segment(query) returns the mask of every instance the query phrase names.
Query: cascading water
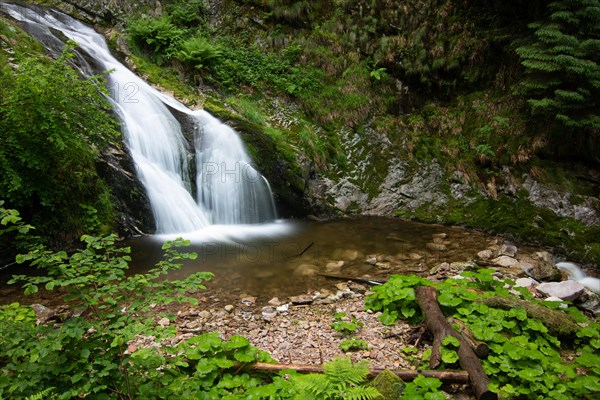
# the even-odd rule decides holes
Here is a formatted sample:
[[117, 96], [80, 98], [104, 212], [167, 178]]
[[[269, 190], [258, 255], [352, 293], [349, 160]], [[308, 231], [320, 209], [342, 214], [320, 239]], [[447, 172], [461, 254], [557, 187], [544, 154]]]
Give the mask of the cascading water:
[[[251, 224], [273, 221], [276, 215], [272, 194], [267, 180], [254, 168], [241, 140], [235, 131], [204, 111], [192, 111], [177, 101], [157, 91], [129, 70], [111, 55], [104, 38], [91, 28], [64, 14], [51, 10], [36, 11], [19, 5], [0, 3], [10, 16], [26, 25], [29, 32], [48, 48], [58, 52], [65, 45], [52, 31], [60, 31], [63, 35], [72, 40], [91, 58], [96, 67], [84, 66], [81, 71], [87, 75], [97, 72], [109, 71], [107, 82], [114, 107], [121, 120], [125, 141], [135, 163], [140, 180], [147, 191], [157, 226], [157, 233], [177, 233], [197, 231], [213, 224]], [[195, 153], [191, 150], [178, 121], [170, 111], [169, 106], [191, 119], [195, 128], [193, 145]], [[194, 180], [190, 178], [188, 160], [189, 155], [195, 158], [197, 175]], [[191, 195], [196, 185], [196, 196]]]

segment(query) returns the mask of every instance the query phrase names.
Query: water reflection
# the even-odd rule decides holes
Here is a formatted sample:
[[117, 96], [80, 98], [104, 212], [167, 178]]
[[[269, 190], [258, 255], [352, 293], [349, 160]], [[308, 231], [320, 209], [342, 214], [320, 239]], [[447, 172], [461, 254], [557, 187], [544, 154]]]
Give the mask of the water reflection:
[[[474, 258], [477, 252], [489, 246], [496, 238], [479, 232], [453, 227], [423, 224], [392, 218], [363, 217], [342, 219], [324, 222], [308, 221], [284, 221], [274, 224], [247, 226], [212, 226], [204, 230], [182, 236], [193, 243], [186, 250], [198, 252], [198, 259], [186, 262], [181, 270], [173, 272], [169, 277], [180, 279], [194, 272], [211, 271], [216, 275], [209, 287], [223, 297], [234, 298], [243, 295], [251, 295], [265, 301], [273, 297], [282, 298], [324, 288], [330, 288], [337, 282], [324, 278], [321, 274], [370, 277], [384, 279], [392, 273], [423, 273], [442, 262], [462, 261]], [[132, 271], [140, 272], [155, 264], [162, 256], [161, 244], [166, 240], [174, 239], [176, 235], [158, 235], [134, 239], [128, 242], [132, 249]]]

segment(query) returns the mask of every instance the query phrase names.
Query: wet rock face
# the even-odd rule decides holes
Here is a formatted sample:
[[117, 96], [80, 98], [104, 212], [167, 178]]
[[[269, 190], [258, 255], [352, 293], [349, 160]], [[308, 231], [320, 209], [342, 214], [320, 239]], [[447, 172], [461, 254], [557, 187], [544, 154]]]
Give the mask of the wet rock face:
[[[416, 168], [401, 160], [392, 160], [385, 178], [380, 187], [376, 196], [372, 197], [350, 178], [345, 177], [335, 181], [327, 178], [317, 178], [308, 183], [307, 197], [313, 208], [331, 206], [344, 213], [352, 213], [379, 216], [389, 216], [399, 209], [415, 210], [422, 206], [427, 205], [433, 208], [445, 207], [449, 198], [443, 193], [444, 175], [441, 166], [435, 161], [416, 166]], [[416, 171], [411, 171], [414, 167]]]
[[98, 161], [97, 166], [100, 175], [109, 186], [113, 194], [115, 207], [118, 214], [118, 230], [120, 235], [127, 237], [144, 233], [151, 233], [155, 230], [155, 225], [149, 201], [146, 192], [136, 175], [134, 165], [130, 155], [126, 152], [111, 145], [102, 155], [102, 159]]
[[578, 201], [579, 204], [574, 204], [571, 198], [572, 194], [569, 192], [560, 193], [553, 189], [546, 187], [532, 178], [533, 177], [527, 175], [525, 180], [522, 186], [529, 192], [529, 200], [534, 204], [539, 207], [550, 209], [560, 216], [573, 218], [578, 220], [587, 225], [600, 225], [600, 216], [597, 210], [600, 205], [598, 199], [590, 196], [579, 196]]
[[157, 0], [118, 1], [112, 0], [67, 0], [63, 1], [53, 1], [51, 5], [59, 8], [65, 12], [78, 18], [85, 22], [93, 24], [107, 24], [112, 25], [127, 18], [135, 13], [146, 12], [155, 15], [160, 15], [162, 8], [161, 2]]

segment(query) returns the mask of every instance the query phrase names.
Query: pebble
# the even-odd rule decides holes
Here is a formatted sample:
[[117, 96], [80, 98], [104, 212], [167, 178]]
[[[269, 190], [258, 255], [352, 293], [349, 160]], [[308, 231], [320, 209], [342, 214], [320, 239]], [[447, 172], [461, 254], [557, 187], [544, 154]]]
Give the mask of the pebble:
[[477, 253], [477, 257], [482, 260], [487, 260], [493, 257], [494, 253], [493, 254], [492, 250], [486, 249], [487, 250], [483, 250]]
[[508, 268], [518, 266], [519, 262], [515, 259], [511, 257], [504, 255], [502, 255], [490, 261], [499, 266]]
[[518, 251], [517, 247], [513, 245], [507, 244], [503, 244], [500, 249], [499, 254], [511, 257], [515, 257]]
[[225, 312], [226, 311], [229, 312], [229, 313], [233, 311], [235, 307], [233, 305], [229, 304], [224, 307]]
[[522, 287], [529, 288], [534, 286], [539, 283], [535, 280], [531, 278], [518, 278], [515, 282], [515, 287]]
[[242, 303], [247, 306], [251, 306], [255, 304], [257, 298], [253, 296], [247, 296], [241, 299], [241, 303]]
[[298, 305], [305, 304], [309, 304], [313, 302], [313, 298], [311, 295], [307, 294], [303, 294], [303, 295], [294, 296], [290, 297], [290, 301], [294, 304]]
[[274, 306], [278, 306], [282, 304], [278, 297], [274, 297], [268, 301], [268, 304]]
[[168, 318], [164, 317], [158, 321], [158, 325], [162, 327], [165, 327], [170, 325], [170, 320]]
[[447, 247], [445, 244], [435, 243], [434, 243], [431, 242], [426, 244], [426, 247], [431, 250], [436, 251], [447, 251]]

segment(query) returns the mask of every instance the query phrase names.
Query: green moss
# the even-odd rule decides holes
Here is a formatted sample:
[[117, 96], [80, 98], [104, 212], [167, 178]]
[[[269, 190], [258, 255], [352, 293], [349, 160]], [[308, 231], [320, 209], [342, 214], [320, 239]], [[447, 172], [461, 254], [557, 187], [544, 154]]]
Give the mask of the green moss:
[[395, 374], [391, 371], [386, 369], [378, 374], [369, 385], [373, 387], [378, 390], [381, 395], [378, 399], [383, 400], [396, 400], [400, 398], [404, 389], [405, 383]]
[[191, 106], [198, 104], [203, 99], [199, 99], [198, 93], [193, 90], [191, 86], [186, 84], [180, 80], [180, 73], [173, 67], [168, 67], [164, 66], [160, 67], [144, 58], [139, 56], [131, 55], [130, 57], [134, 63], [137, 74], [141, 76], [150, 83], [158, 86], [165, 90], [172, 91], [175, 97]]

